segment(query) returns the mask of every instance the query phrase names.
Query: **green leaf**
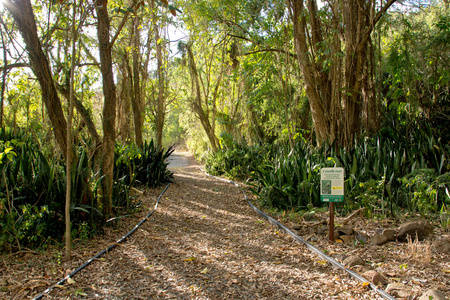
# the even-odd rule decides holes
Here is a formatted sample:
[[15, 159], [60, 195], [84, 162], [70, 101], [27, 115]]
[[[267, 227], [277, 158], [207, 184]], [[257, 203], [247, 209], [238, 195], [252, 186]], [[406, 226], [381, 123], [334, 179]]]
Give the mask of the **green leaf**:
[[74, 207], [73, 206], [73, 210], [79, 210], [84, 212], [89, 213], [89, 211], [85, 209], [78, 206]]
[[[8, 160], [12, 161], [13, 160], [15, 153], [13, 152], [11, 152], [7, 154], [7, 156]], [[14, 155], [12, 155], [13, 153]]]

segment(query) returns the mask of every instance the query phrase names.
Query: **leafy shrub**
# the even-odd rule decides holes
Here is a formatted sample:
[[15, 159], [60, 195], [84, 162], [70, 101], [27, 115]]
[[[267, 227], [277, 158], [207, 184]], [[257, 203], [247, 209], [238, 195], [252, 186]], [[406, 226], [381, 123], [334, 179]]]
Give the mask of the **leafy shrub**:
[[435, 211], [437, 208], [436, 194], [436, 190], [432, 183], [436, 180], [436, 175], [435, 170], [431, 169], [418, 169], [409, 174], [405, 176], [401, 179], [402, 185], [403, 190], [404, 188], [405, 195], [408, 199], [405, 201], [408, 206], [410, 211], [415, 211], [417, 210], [421, 212], [426, 213], [430, 211]]
[[402, 190], [405, 198], [404, 201], [410, 211], [418, 211], [423, 214], [427, 214], [429, 212], [435, 212], [445, 206], [448, 198], [447, 196], [447, 192], [450, 187], [450, 173], [446, 173], [440, 176], [436, 176], [436, 171], [432, 169], [419, 169], [408, 174], [401, 179], [402, 185]]
[[0, 248], [13, 245], [19, 247], [24, 246], [33, 247], [41, 245], [49, 236], [55, 237], [61, 235], [63, 209], [65, 193], [65, 181], [63, 167], [56, 161], [52, 166], [40, 151], [33, 139], [20, 133], [15, 135], [10, 132], [0, 131], [0, 137], [4, 142], [1, 152], [5, 153], [7, 148], [15, 147], [10, 151], [14, 151], [15, 155], [4, 158], [0, 168], [1, 183], [0, 188], [0, 221], [2, 229], [0, 233]]
[[19, 210], [13, 210], [8, 213], [2, 210], [0, 217], [0, 247], [7, 245], [17, 245], [19, 249], [22, 244], [30, 247], [37, 247], [41, 245], [46, 238], [45, 234], [48, 233], [48, 228], [49, 220], [51, 217], [47, 206], [42, 206], [39, 208], [30, 204], [21, 205]]
[[[434, 138], [432, 129], [423, 124], [415, 124], [417, 130], [411, 130], [405, 125], [398, 131], [392, 128], [380, 131], [374, 138], [366, 137], [354, 142], [349, 148], [325, 144], [317, 148], [300, 140], [292, 150], [288, 145], [264, 147], [255, 147], [233, 144], [233, 148], [222, 150], [210, 156], [206, 165], [209, 172], [218, 175], [224, 174], [237, 178], [250, 178], [253, 192], [260, 197], [261, 204], [282, 209], [302, 209], [307, 207], [324, 205], [320, 202], [320, 168], [325, 167], [343, 167], [345, 171], [345, 184], [346, 199], [344, 204], [336, 207], [343, 212], [362, 206], [369, 207], [368, 214], [379, 208], [385, 215], [389, 210], [392, 215], [397, 207], [401, 207], [424, 213], [431, 211], [435, 212], [446, 202], [445, 192], [450, 187], [449, 162], [448, 157], [449, 145], [442, 144], [441, 140]], [[431, 174], [420, 170], [430, 169]]]
[[168, 150], [162, 149], [157, 149], [152, 139], [149, 143], [145, 142], [141, 150], [134, 145], [127, 144], [122, 146], [116, 144], [115, 159], [115, 172], [114, 176], [115, 180], [126, 177], [126, 184], [132, 185], [135, 183], [153, 188], [170, 181], [173, 176], [173, 174], [168, 168], [167, 158], [173, 153], [174, 149], [171, 146]]
[[[359, 183], [358, 187], [354, 189], [350, 195], [348, 195], [349, 201], [346, 202], [346, 210], [350, 211], [356, 209], [360, 207], [364, 207], [366, 208], [364, 212], [368, 218], [373, 216], [375, 209], [381, 209], [384, 213], [385, 205], [383, 194], [384, 192], [384, 181], [385, 183], [384, 176], [381, 180], [371, 179], [367, 181]], [[354, 199], [356, 201], [351, 201]]]
[[169, 182], [174, 175], [168, 168], [167, 158], [171, 155], [174, 150], [171, 146], [168, 150], [161, 149], [157, 149], [152, 139], [149, 143], [145, 142], [141, 150], [134, 144], [116, 145], [115, 153], [114, 188], [114, 205], [130, 207], [130, 196], [129, 189], [134, 185], [142, 185], [148, 187], [154, 188], [162, 184]]
[[258, 169], [259, 166], [263, 164], [267, 164], [272, 149], [268, 147], [243, 145], [235, 143], [230, 143], [229, 147], [220, 150], [214, 153], [210, 153], [206, 160], [205, 167], [207, 172], [213, 175], [225, 175], [233, 179], [245, 179], [249, 178], [250, 174]]
[[[0, 249], [27, 247], [38, 247], [45, 244], [49, 237], [55, 240], [60, 240], [64, 232], [64, 213], [66, 186], [65, 162], [53, 157], [51, 161], [42, 153], [40, 148], [33, 138], [21, 133], [15, 134], [0, 129], [0, 153], [2, 153], [0, 167]], [[125, 203], [129, 204], [130, 197], [128, 192], [131, 185], [137, 183], [152, 187], [168, 181], [173, 174], [167, 170], [166, 158], [171, 154], [171, 149], [166, 151], [155, 149], [152, 142], [144, 145], [143, 150], [130, 148], [116, 155], [121, 157], [115, 170], [114, 199], [119, 199], [113, 204], [119, 206]], [[72, 231], [73, 237], [85, 238], [90, 235], [90, 231], [95, 229], [101, 219], [97, 190], [102, 179], [98, 177], [94, 171], [86, 149], [82, 147], [76, 147], [77, 155], [72, 167], [72, 198], [71, 209]]]

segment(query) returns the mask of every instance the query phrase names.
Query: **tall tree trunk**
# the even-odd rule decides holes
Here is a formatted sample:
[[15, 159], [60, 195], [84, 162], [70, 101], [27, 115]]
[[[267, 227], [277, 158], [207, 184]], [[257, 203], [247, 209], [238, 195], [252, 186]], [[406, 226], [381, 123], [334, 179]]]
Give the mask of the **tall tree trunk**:
[[363, 98], [362, 109], [363, 114], [362, 117], [362, 121], [363, 127], [366, 132], [377, 132], [379, 129], [380, 122], [378, 110], [378, 97], [376, 96], [374, 78], [374, 68], [375, 70], [374, 53], [372, 42], [369, 43], [368, 60], [369, 60], [368, 65], [364, 74], [362, 90], [362, 100]]
[[76, 51], [77, 33], [75, 24], [76, 16], [76, 7], [75, 0], [72, 7], [73, 9], [73, 14], [71, 30], [72, 40], [71, 63], [70, 67], [69, 92], [70, 96], [69, 98], [67, 128], [67, 142], [66, 157], [67, 155], [66, 164], [66, 190], [65, 213], [65, 260], [69, 261], [71, 257], [71, 225], [70, 211], [72, 188], [72, 149], [72, 123], [74, 103], [74, 81], [76, 58], [77, 54]]
[[151, 1], [152, 9], [153, 32], [155, 40], [156, 48], [157, 67], [158, 81], [158, 95], [156, 104], [155, 115], [156, 139], [155, 137], [157, 147], [162, 147], [163, 130], [165, 119], [165, 98], [166, 94], [165, 89], [165, 70], [163, 58], [162, 41], [159, 32], [159, 27], [156, 21], [157, 21], [156, 14], [154, 6], [154, 1]]
[[[338, 138], [337, 142], [343, 145], [352, 143], [361, 131], [361, 126], [363, 103], [366, 103], [364, 114], [374, 114], [373, 101], [373, 84], [364, 85], [364, 80], [371, 80], [370, 60], [372, 48], [369, 48], [370, 38], [372, 30], [383, 14], [396, 0], [389, 0], [378, 13], [374, 13], [374, 0], [360, 1], [356, 0], [340, 1], [334, 0], [328, 2], [331, 15], [331, 23], [333, 30], [328, 30], [332, 36], [328, 39], [323, 38], [324, 30], [318, 12], [316, 0], [307, 0], [307, 9], [303, 0], [289, 0], [289, 9], [294, 31], [294, 41], [299, 65], [302, 72], [306, 87], [306, 93], [309, 100], [318, 143], [326, 141], [333, 142]], [[345, 50], [343, 55], [341, 48], [341, 40]]]
[[7, 67], [7, 56], [6, 45], [4, 39], [3, 30], [0, 29], [0, 32], [3, 50], [3, 56], [4, 66], [2, 74], [1, 92], [0, 99], [0, 129], [4, 128], [3, 127], [4, 103], [4, 98], [6, 87], [7, 73], [8, 71], [6, 67]]
[[132, 76], [130, 75], [131, 69], [129, 66], [128, 56], [126, 52], [124, 52], [118, 65], [119, 70], [118, 79], [118, 103], [118, 128], [120, 137], [122, 141], [129, 141], [131, 138], [131, 130], [130, 126], [131, 122], [131, 102], [130, 98], [131, 92], [131, 88]]
[[116, 89], [114, 81], [112, 63], [110, 36], [110, 22], [107, 9], [107, 1], [97, 0], [96, 8], [98, 23], [97, 27], [102, 79], [102, 85], [104, 98], [102, 128], [103, 126], [103, 137], [101, 171], [104, 178], [102, 182], [103, 198], [103, 214], [106, 219], [113, 215], [112, 206], [113, 179], [114, 161], [115, 137], [116, 102]]
[[[320, 142], [324, 141], [328, 138], [334, 140], [335, 136], [330, 133], [326, 117], [326, 108], [323, 102], [319, 88], [324, 92], [321, 94], [328, 94], [328, 85], [321, 86], [321, 80], [312, 59], [308, 46], [307, 35], [308, 37], [307, 30], [308, 26], [306, 20], [306, 13], [303, 0], [290, 0], [291, 18], [293, 22], [294, 42], [295, 48], [297, 53], [298, 63], [304, 77], [305, 85], [305, 91], [310, 103], [312, 117], [316, 130], [317, 140]], [[313, 18], [315, 19], [318, 17], [313, 14]], [[317, 32], [315, 35], [315, 40], [317, 40]], [[317, 21], [311, 23], [317, 25]]]
[[199, 118], [203, 128], [209, 139], [212, 151], [215, 152], [219, 149], [217, 136], [216, 137], [209, 119], [209, 114], [206, 114], [202, 106], [202, 99], [201, 95], [199, 77], [193, 53], [190, 45], [186, 45], [186, 49], [187, 51], [190, 71], [192, 80], [193, 98], [193, 109]]
[[143, 107], [142, 105], [140, 71], [140, 29], [139, 31], [140, 23], [140, 19], [137, 17], [135, 17], [132, 24], [133, 28], [133, 49], [132, 54], [133, 76], [133, 96], [131, 97], [134, 120], [135, 141], [138, 147], [142, 149], [143, 143], [142, 131], [143, 121], [143, 113], [142, 111]]
[[66, 122], [59, 97], [53, 79], [49, 63], [47, 58], [42, 49], [41, 43], [37, 34], [37, 28], [30, 0], [5, 0], [4, 5], [11, 13], [20, 31], [26, 45], [26, 49], [28, 53], [31, 67], [39, 82], [41, 88], [42, 98], [47, 110], [53, 129], [56, 141], [64, 157], [66, 158], [67, 123]]

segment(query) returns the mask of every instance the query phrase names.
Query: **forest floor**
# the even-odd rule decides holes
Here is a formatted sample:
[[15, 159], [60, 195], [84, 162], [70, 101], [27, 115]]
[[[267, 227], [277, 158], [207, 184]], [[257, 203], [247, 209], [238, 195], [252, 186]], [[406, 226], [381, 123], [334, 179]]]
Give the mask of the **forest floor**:
[[[232, 185], [205, 175], [194, 160], [178, 153], [170, 159], [175, 183], [171, 185], [161, 199], [158, 209], [129, 239], [76, 274], [70, 282], [54, 288], [44, 299], [382, 299], [376, 293], [361, 283], [353, 280], [341, 270], [336, 269], [295, 241], [258, 217], [247, 204], [241, 191]], [[103, 234], [86, 241], [74, 241], [73, 261], [63, 262], [63, 250], [54, 248], [42, 252], [24, 251], [0, 256], [0, 299], [30, 299], [57, 282], [99, 252], [122, 237], [131, 229], [152, 209], [163, 187], [146, 191], [141, 197], [143, 209], [132, 216], [123, 218], [115, 229], [105, 228]], [[406, 243], [392, 242], [379, 246], [330, 243], [326, 234], [318, 234], [312, 226], [298, 233], [316, 236], [315, 245], [329, 255], [358, 255], [366, 261], [366, 266], [354, 269], [359, 273], [369, 269], [375, 270], [387, 278], [388, 283], [400, 282], [411, 288], [409, 299], [413, 299], [429, 288], [437, 288], [450, 298], [450, 260], [446, 256], [433, 253], [427, 241], [412, 247]], [[370, 234], [380, 227], [396, 226], [398, 221], [386, 220], [376, 222], [359, 217], [351, 221], [352, 225]], [[280, 218], [288, 228], [296, 224], [292, 220]], [[440, 234], [439, 229], [435, 229], [435, 234]]]

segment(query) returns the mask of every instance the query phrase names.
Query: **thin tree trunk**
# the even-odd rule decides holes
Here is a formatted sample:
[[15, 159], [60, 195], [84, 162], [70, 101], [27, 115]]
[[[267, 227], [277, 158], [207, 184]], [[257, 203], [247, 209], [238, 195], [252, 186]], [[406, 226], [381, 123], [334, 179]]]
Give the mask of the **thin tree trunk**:
[[131, 121], [131, 98], [132, 92], [130, 92], [132, 84], [132, 80], [131, 69], [129, 66], [128, 56], [126, 52], [124, 52], [118, 66], [119, 68], [119, 77], [118, 81], [121, 83], [118, 86], [118, 117], [120, 136], [121, 140], [129, 142], [131, 138], [131, 131], [130, 127]]
[[3, 55], [4, 67], [2, 77], [1, 89], [0, 104], [0, 128], [3, 128], [3, 124], [4, 106], [4, 98], [6, 86], [7, 72], [8, 72], [6, 67], [7, 65], [7, 54], [6, 47], [4, 39], [3, 30], [0, 30], [1, 37], [3, 49]]
[[69, 98], [67, 126], [67, 145], [66, 174], [66, 190], [65, 213], [65, 260], [69, 261], [71, 257], [71, 225], [70, 211], [71, 201], [72, 185], [71, 187], [72, 179], [72, 171], [71, 173], [72, 165], [72, 123], [74, 103], [74, 78], [76, 59], [76, 48], [77, 36], [75, 23], [76, 17], [76, 5], [75, 0], [72, 6], [73, 10], [72, 25], [72, 52], [70, 72], [70, 96]]
[[134, 120], [135, 141], [138, 147], [142, 149], [143, 143], [142, 130], [143, 122], [142, 101], [141, 92], [140, 69], [140, 29], [139, 31], [140, 24], [140, 20], [138, 17], [135, 17], [132, 24], [133, 28], [133, 49], [132, 53], [133, 75], [133, 96], [131, 97]]
[[165, 75], [164, 64], [162, 52], [162, 41], [160, 37], [159, 30], [156, 20], [156, 14], [153, 1], [151, 1], [152, 9], [152, 18], [154, 35], [156, 47], [157, 68], [158, 80], [158, 95], [156, 105], [155, 123], [156, 131], [156, 146], [160, 148], [162, 145], [163, 130], [165, 119]]
[[[318, 78], [316, 74], [318, 74], [312, 61], [311, 60], [310, 53], [308, 48], [306, 14], [303, 0], [290, 0], [290, 6], [291, 18], [293, 22], [294, 40], [295, 49], [296, 49], [299, 66], [304, 77], [305, 85], [305, 91], [310, 103], [311, 111], [312, 116], [316, 131], [317, 139], [319, 143], [329, 139], [334, 140], [334, 135], [330, 134], [328, 128], [325, 116], [325, 108], [320, 95], [318, 83], [320, 83], [320, 78]], [[326, 86], [321, 87], [326, 89]]]

